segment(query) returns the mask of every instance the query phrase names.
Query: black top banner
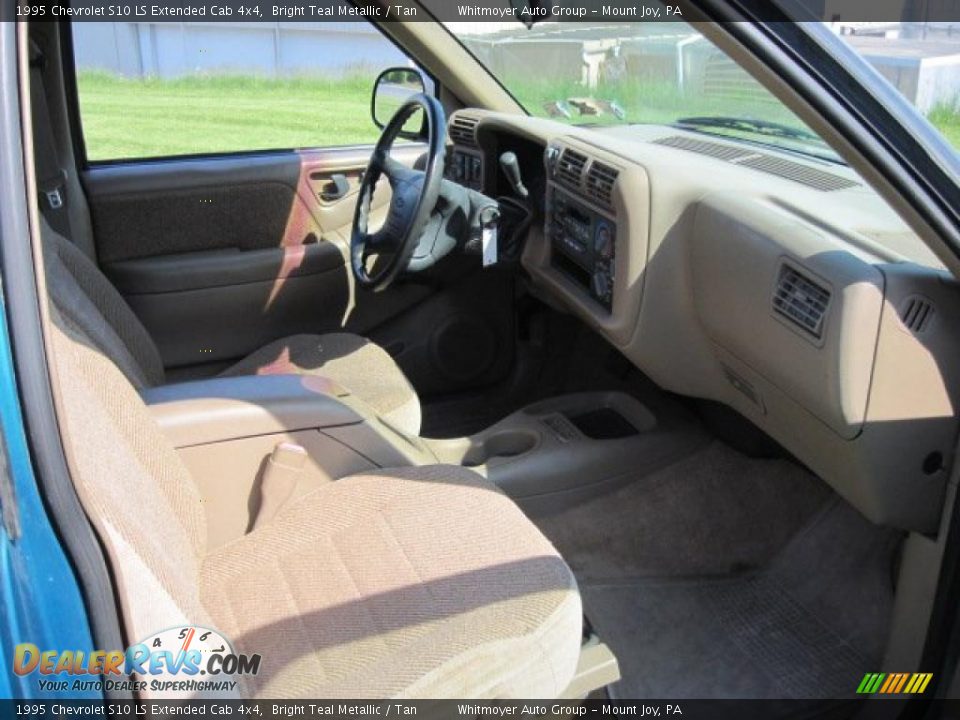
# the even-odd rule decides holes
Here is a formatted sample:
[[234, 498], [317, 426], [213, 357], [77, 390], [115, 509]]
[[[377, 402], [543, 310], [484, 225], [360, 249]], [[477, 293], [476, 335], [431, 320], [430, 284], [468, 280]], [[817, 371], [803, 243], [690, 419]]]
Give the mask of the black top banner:
[[[538, 23], [621, 23], [691, 21], [697, 18], [696, 0], [483, 0], [290, 0], [216, 0], [59, 0], [55, 2], [17, 3], [0, 3], [0, 20], [127, 22], [341, 22], [368, 20], [379, 22], [421, 22], [522, 23], [529, 26]], [[823, 21], [837, 23], [940, 23], [953, 26], [940, 29], [960, 36], [960, 0], [742, 0], [736, 4], [745, 9], [755, 21]]]

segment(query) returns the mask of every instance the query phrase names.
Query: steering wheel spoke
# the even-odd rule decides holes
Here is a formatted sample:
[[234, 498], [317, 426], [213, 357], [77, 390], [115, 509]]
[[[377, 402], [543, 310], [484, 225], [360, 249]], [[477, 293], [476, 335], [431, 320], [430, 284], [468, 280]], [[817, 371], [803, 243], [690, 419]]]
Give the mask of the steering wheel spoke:
[[369, 235], [365, 247], [367, 253], [395, 252], [397, 248], [397, 244], [392, 233], [387, 232], [385, 228], [381, 229]]
[[[351, 238], [351, 269], [359, 286], [376, 291], [385, 289], [407, 268], [419, 241], [419, 237], [437, 203], [442, 179], [445, 150], [445, 118], [443, 108], [435, 98], [419, 93], [406, 101], [386, 126], [372, 154], [359, 190]], [[427, 118], [428, 144], [426, 169], [422, 171], [409, 168], [388, 155], [390, 148], [411, 116], [419, 109], [423, 110]], [[392, 189], [391, 201], [383, 227], [373, 234], [367, 230], [376, 183], [385, 174]], [[376, 263], [376, 269], [368, 269], [367, 258], [372, 254], [390, 256]]]

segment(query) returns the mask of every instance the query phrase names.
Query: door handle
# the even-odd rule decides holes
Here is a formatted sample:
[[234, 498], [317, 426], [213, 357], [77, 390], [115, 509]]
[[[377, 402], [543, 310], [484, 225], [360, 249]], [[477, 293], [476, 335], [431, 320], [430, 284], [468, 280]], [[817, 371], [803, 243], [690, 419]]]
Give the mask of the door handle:
[[347, 195], [350, 190], [349, 182], [344, 174], [337, 173], [330, 176], [329, 181], [325, 184], [321, 190], [320, 195], [321, 200], [328, 202], [336, 201]]

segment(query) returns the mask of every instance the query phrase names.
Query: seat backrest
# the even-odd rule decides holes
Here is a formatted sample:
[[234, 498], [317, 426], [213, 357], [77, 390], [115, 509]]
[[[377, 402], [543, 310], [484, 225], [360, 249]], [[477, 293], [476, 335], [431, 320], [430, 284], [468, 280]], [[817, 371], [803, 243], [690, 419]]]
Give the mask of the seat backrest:
[[82, 331], [84, 335], [116, 365], [137, 389], [164, 384], [164, 370], [159, 351], [146, 330], [122, 296], [89, 257], [67, 240], [53, 230], [45, 220], [41, 220], [41, 230], [47, 274], [48, 287], [53, 303], [61, 314]]
[[200, 567], [206, 544], [206, 523], [201, 496], [187, 469], [159, 429], [134, 387], [76, 323], [51, 306], [52, 364], [60, 394], [60, 423], [73, 480], [82, 504], [108, 553], [121, 599], [127, 642], [138, 642], [160, 630], [184, 624], [210, 625], [210, 618], [201, 603], [198, 590]]

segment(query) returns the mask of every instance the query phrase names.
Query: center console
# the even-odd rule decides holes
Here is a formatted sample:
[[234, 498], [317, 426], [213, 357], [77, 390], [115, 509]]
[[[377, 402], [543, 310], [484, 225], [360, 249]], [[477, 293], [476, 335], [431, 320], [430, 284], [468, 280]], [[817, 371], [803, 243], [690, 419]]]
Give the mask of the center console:
[[530, 513], [552, 512], [588, 499], [651, 472], [683, 456], [702, 440], [699, 435], [662, 426], [648, 409], [634, 398], [619, 392], [592, 392], [558, 396], [529, 405], [481, 432], [469, 437], [448, 439], [427, 439], [423, 441], [439, 462], [464, 465], [487, 477]]
[[213, 378], [146, 389], [141, 394], [151, 414], [197, 483], [206, 516], [208, 549], [219, 547], [245, 534], [282, 506], [296, 504], [298, 498], [339, 478], [384, 467], [431, 464], [437, 461], [417, 438], [408, 438], [378, 418], [361, 400], [336, 383], [321, 376], [272, 375]]
[[545, 233], [551, 249], [551, 266], [576, 284], [586, 294], [609, 313], [613, 308], [616, 270], [617, 225], [614, 204], [614, 187], [620, 170], [572, 148], [552, 145], [547, 148], [545, 156], [548, 178]]

